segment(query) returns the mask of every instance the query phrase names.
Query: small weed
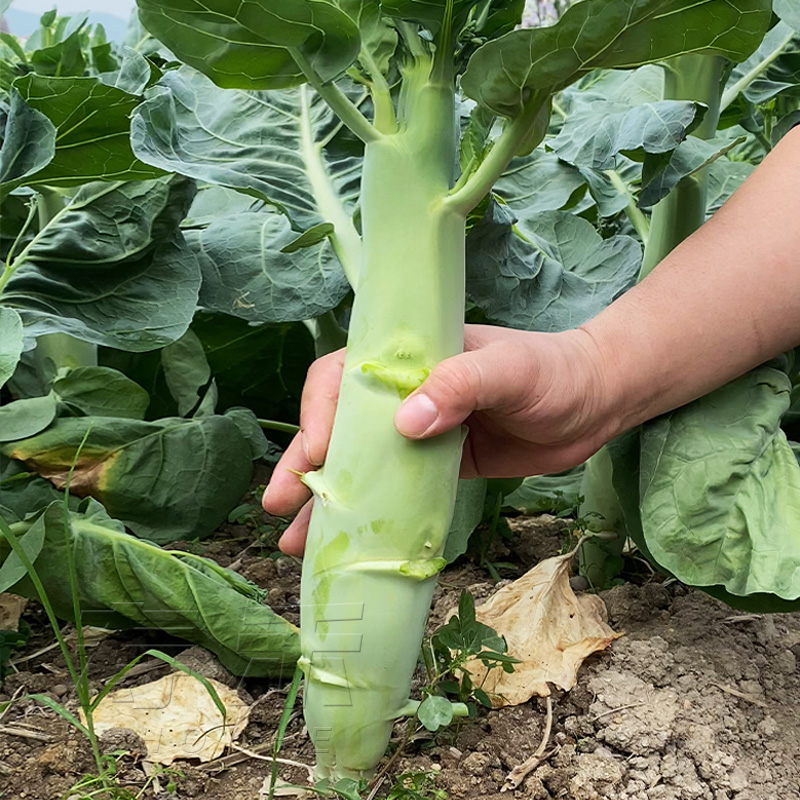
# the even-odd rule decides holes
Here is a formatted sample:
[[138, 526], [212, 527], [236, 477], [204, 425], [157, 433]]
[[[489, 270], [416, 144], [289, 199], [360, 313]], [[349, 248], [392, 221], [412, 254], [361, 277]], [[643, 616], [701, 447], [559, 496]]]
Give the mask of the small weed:
[[508, 673], [513, 672], [517, 660], [507, 654], [507, 645], [504, 639], [490, 627], [476, 620], [474, 597], [465, 590], [460, 596], [458, 614], [452, 616], [446, 624], [438, 629], [423, 643], [422, 658], [428, 683], [421, 691], [429, 698], [453, 698], [459, 702], [467, 704], [470, 716], [474, 716], [476, 703], [491, 709], [491, 700], [481, 686], [475, 686], [466, 667], [469, 661], [476, 658], [487, 668], [487, 677], [491, 670], [499, 668]]

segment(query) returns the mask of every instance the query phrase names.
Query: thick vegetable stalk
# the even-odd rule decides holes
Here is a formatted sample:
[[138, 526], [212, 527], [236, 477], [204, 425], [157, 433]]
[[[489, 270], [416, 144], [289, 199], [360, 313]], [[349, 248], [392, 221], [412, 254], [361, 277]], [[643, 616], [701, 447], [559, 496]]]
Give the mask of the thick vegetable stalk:
[[461, 352], [463, 341], [465, 219], [461, 214], [445, 208], [444, 199], [451, 186], [456, 144], [453, 86], [428, 80], [427, 69], [419, 66], [405, 77], [400, 107], [401, 131], [367, 145], [362, 188], [364, 255], [350, 327], [346, 364], [332, 437], [325, 467], [304, 477], [316, 496], [303, 569], [301, 631], [307, 724], [317, 751], [319, 777], [368, 777], [386, 750], [394, 720], [410, 711], [408, 696], [437, 574], [445, 564], [442, 556], [454, 504], [462, 440], [458, 430], [425, 442], [410, 442], [396, 432], [392, 420], [403, 398], [420, 385], [437, 362]]
[[[581, 552], [581, 572], [595, 588], [604, 588], [620, 571], [622, 554], [627, 535], [623, 513], [612, 484], [612, 461], [605, 447], [588, 461], [580, 494], [584, 497], [579, 514], [586, 519], [587, 528], [599, 536], [584, 543]], [[704, 169], [682, 179], [669, 195], [654, 207], [639, 280], [647, 276], [658, 263], [706, 221], [708, 171]], [[713, 137], [718, 127], [725, 61], [722, 57], [703, 55], [686, 55], [671, 60], [665, 64], [664, 99], [700, 101], [707, 107], [702, 121], [692, 135], [705, 139]]]

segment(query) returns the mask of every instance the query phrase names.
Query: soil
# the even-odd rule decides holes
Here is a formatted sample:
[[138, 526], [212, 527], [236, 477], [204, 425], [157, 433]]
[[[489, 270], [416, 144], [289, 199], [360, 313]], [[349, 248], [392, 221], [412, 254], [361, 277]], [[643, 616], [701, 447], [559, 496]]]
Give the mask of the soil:
[[[615, 587], [603, 594], [612, 626], [627, 633], [610, 651], [587, 660], [573, 692], [552, 694], [553, 726], [543, 762], [513, 791], [500, 793], [509, 771], [533, 755], [543, 738], [546, 700], [488, 712], [436, 737], [417, 735], [392, 765], [377, 797], [385, 797], [396, 774], [428, 771], [451, 800], [556, 800], [800, 800], [800, 615], [748, 616], [658, 575]], [[0, 799], [5, 800], [60, 800], [93, 765], [87, 743], [55, 714], [36, 702], [14, 705], [0, 721]], [[208, 653], [175, 640], [125, 633], [102, 638], [91, 650], [90, 674], [95, 687], [148, 646], [169, 650], [205, 674], [239, 688], [244, 700], [257, 703], [239, 746], [256, 753], [266, 753], [284, 706], [285, 685], [232, 678]], [[222, 759], [202, 767], [188, 762], [175, 765], [178, 772], [161, 776], [142, 794], [142, 800], [257, 800], [271, 765], [236, 750]], [[300, 563], [290, 558], [266, 558], [259, 548], [248, 547], [247, 530], [239, 527], [202, 550], [265, 588], [276, 611], [297, 620]], [[0, 695], [0, 702], [18, 692], [46, 692], [75, 710], [75, 698], [57, 649], [16, 664]], [[548, 518], [510, 520], [512, 535], [490, 557], [527, 565], [558, 552], [564, 542], [563, 524]], [[496, 588], [486, 571], [466, 561], [445, 571], [436, 596], [430, 625], [441, 624], [465, 587], [481, 601]], [[149, 768], [141, 740], [119, 731], [103, 742], [107, 753], [117, 753], [119, 783], [137, 792], [144, 785]], [[298, 709], [291, 720], [281, 756], [307, 765], [314, 760]], [[35, 631], [22, 659], [53, 643], [40, 610], [33, 603], [24, 617]], [[146, 671], [134, 675], [126, 685], [152, 681], [170, 670], [156, 662], [144, 662]], [[282, 780], [305, 783], [303, 769], [281, 767]], [[405, 726], [397, 726], [398, 742]]]

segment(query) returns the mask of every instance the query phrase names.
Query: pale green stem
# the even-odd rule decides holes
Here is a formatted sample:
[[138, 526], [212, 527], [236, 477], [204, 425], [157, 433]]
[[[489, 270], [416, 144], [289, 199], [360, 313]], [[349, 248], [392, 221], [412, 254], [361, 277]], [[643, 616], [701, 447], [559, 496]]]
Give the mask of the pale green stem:
[[638, 206], [630, 188], [615, 169], [606, 170], [606, 174], [609, 178], [612, 184], [618, 191], [626, 196], [628, 200], [625, 210], [626, 214], [645, 246], [647, 244], [650, 232], [650, 223], [646, 216]]
[[8, 252], [3, 272], [0, 275], [0, 295], [13, 274], [15, 267], [15, 254], [20, 244], [37, 214], [39, 198], [30, 201], [28, 216], [19, 233]]
[[[707, 169], [703, 169], [681, 180], [668, 196], [662, 200], [654, 207], [651, 218], [650, 233], [639, 278], [641, 280], [677, 246], [700, 227], [705, 222], [707, 202]], [[690, 134], [703, 139], [710, 139], [715, 135], [719, 121], [723, 74], [725, 58], [702, 55], [687, 55], [673, 59], [665, 64], [664, 100], [688, 100], [702, 103], [708, 107], [701, 124]]]
[[738, 80], [723, 92], [719, 109], [724, 112], [750, 84], [770, 67], [797, 35], [795, 31], [790, 28], [785, 36], [780, 42], [778, 47], [756, 64]]
[[318, 317], [305, 323], [312, 334], [315, 342], [315, 353], [318, 358], [345, 347], [347, 342], [347, 333], [339, 324], [332, 310]]
[[297, 48], [290, 48], [291, 55], [305, 75], [309, 83], [326, 102], [348, 128], [365, 143], [369, 143], [379, 140], [382, 135], [366, 118], [352, 101], [333, 83], [323, 83], [306, 57]]
[[466, 215], [482, 201], [523, 146], [530, 143], [532, 133], [540, 127], [542, 139], [546, 130], [546, 120], [542, 121], [542, 113], [547, 107], [548, 96], [539, 95], [532, 98], [520, 114], [513, 120], [506, 123], [502, 133], [494, 143], [487, 156], [465, 184], [449, 195], [446, 201], [447, 205], [456, 212]]
[[383, 134], [391, 134], [397, 132], [397, 121], [389, 85], [370, 51], [364, 48], [361, 54], [361, 60], [368, 72], [372, 83], [372, 96], [375, 110], [374, 127]]
[[[352, 313], [346, 359], [336, 417], [325, 466], [305, 477], [316, 497], [303, 564], [301, 642], [306, 683], [304, 705], [307, 726], [317, 751], [319, 776], [334, 779], [368, 777], [384, 753], [394, 722], [405, 707], [452, 513], [460, 458], [461, 433], [455, 430], [426, 442], [412, 442], [397, 434], [392, 420], [405, 394], [419, 385], [436, 364], [463, 349], [464, 257], [465, 216], [453, 212], [444, 201], [452, 182], [456, 154], [453, 86], [426, 82], [430, 66], [422, 62], [406, 69], [401, 132], [367, 145], [362, 190], [364, 261]], [[395, 566], [376, 570], [383, 561]]]
[[356, 287], [362, 259], [362, 242], [351, 216], [343, 206], [341, 199], [332, 184], [323, 156], [322, 144], [315, 141], [310, 112], [311, 98], [306, 85], [300, 87], [300, 103], [301, 145], [309, 179], [320, 215], [334, 226], [331, 242], [352, 287]]

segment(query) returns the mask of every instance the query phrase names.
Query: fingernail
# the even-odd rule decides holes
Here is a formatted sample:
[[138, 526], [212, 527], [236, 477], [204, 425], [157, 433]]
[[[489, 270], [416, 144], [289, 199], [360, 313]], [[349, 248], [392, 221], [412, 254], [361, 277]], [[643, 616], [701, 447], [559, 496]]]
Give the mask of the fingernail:
[[418, 394], [409, 398], [402, 404], [395, 417], [395, 426], [400, 433], [407, 436], [419, 436], [426, 432], [436, 420], [438, 416], [438, 410], [431, 398], [424, 394]]
[[265, 507], [267, 502], [267, 498], [269, 490], [269, 486], [267, 486], [264, 491], [262, 497], [262, 507]]

